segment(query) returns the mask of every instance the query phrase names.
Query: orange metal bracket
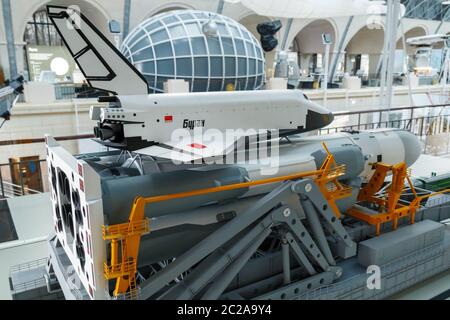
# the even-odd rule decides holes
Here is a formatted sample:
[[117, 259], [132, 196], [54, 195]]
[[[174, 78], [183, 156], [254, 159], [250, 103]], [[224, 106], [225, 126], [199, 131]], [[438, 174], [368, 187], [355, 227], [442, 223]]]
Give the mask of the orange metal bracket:
[[[393, 166], [382, 163], [377, 163], [373, 164], [375, 171], [372, 177], [366, 186], [362, 188], [358, 196], [358, 201], [371, 203], [379, 206], [379, 214], [371, 214], [361, 211], [354, 207], [348, 210], [347, 214], [376, 227], [376, 235], [380, 234], [381, 224], [392, 221], [394, 231], [398, 226], [398, 220], [404, 217], [410, 216], [410, 223], [413, 224], [415, 220], [415, 211], [420, 208], [420, 202], [425, 199], [439, 193], [434, 193], [424, 196], [418, 196], [408, 174], [407, 165], [403, 162]], [[400, 204], [399, 200], [404, 190], [405, 180], [409, 186], [414, 196], [413, 202], [412, 200], [409, 205]], [[386, 176], [388, 172], [392, 172], [392, 181], [384, 197], [377, 194], [383, 186]], [[445, 193], [450, 191], [446, 190], [440, 193]]]

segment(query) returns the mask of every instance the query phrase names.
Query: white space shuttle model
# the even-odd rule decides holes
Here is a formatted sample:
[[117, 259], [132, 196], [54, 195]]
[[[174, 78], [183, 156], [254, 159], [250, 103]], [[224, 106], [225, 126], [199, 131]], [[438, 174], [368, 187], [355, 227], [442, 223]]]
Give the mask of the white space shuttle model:
[[[149, 94], [146, 80], [85, 16], [69, 8], [48, 6], [48, 15], [86, 78], [90, 86], [113, 93], [115, 95], [99, 99], [103, 102], [109, 102], [109, 106], [105, 108], [92, 107], [91, 112], [91, 119], [98, 121], [95, 132], [98, 142], [111, 147], [133, 151], [140, 154], [186, 162], [225, 155], [232, 151], [250, 137], [269, 139], [274, 131], [280, 137], [315, 130], [329, 125], [333, 120], [333, 115], [326, 109], [310, 101], [300, 91], [265, 91], [219, 92], [176, 94]], [[241, 130], [242, 134], [224, 139], [218, 138], [217, 132], [224, 134], [226, 130]], [[184, 130], [182, 136], [173, 136], [177, 129]]]

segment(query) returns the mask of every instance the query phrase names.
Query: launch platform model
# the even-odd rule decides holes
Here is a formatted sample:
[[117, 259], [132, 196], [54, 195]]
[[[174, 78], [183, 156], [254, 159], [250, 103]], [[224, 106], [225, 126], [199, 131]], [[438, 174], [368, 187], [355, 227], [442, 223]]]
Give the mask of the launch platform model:
[[[66, 8], [50, 6], [47, 13], [91, 86], [112, 93], [99, 99], [108, 106], [91, 108], [90, 117], [98, 123], [94, 130], [98, 142], [107, 147], [108, 151], [73, 156], [50, 135], [46, 136], [47, 161], [54, 229], [48, 240], [49, 257], [39, 267], [11, 272], [10, 281], [13, 299], [207, 299], [239, 300], [244, 299], [384, 299], [450, 269], [450, 230], [442, 221], [450, 218], [450, 196], [439, 180], [411, 181], [409, 169], [421, 155], [421, 144], [412, 133], [397, 129], [340, 132], [322, 136], [302, 136], [298, 135], [328, 126], [334, 117], [327, 109], [310, 101], [299, 91], [256, 91], [171, 94], [148, 94], [148, 83], [119, 51], [81, 14]], [[229, 129], [254, 129], [234, 139], [213, 139]], [[44, 276], [45, 284], [21, 291], [22, 280]], [[180, 128], [190, 133], [176, 140], [172, 133]], [[256, 161], [249, 161], [251, 154], [257, 154]], [[199, 127], [203, 135], [197, 137]], [[225, 161], [231, 155], [232, 163]]]

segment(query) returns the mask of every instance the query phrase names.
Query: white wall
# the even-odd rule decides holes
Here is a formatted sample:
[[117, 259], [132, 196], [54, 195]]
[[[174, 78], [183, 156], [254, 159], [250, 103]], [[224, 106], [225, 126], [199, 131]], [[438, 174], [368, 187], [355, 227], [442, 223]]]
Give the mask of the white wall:
[[333, 44], [331, 48], [332, 52], [333, 52], [337, 37], [337, 31], [332, 23], [328, 20], [321, 20], [317, 21], [314, 21], [309, 24], [300, 31], [295, 38], [298, 45], [301, 53], [306, 54], [322, 53], [324, 50], [324, 46], [322, 40], [321, 35], [325, 33], [329, 33], [332, 38]]

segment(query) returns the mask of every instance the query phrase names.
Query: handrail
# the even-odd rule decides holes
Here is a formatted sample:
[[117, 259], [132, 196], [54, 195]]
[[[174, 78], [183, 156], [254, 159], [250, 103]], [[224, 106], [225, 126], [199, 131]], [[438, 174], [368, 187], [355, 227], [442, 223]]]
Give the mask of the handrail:
[[[19, 188], [22, 190], [22, 187], [19, 185], [15, 184], [5, 181], [3, 181], [3, 185], [5, 185], [10, 186], [13, 191], [14, 189], [14, 187]], [[27, 192], [29, 192], [33, 194], [38, 194], [43, 192], [36, 190], [27, 187], [23, 187], [23, 190]], [[22, 193], [21, 191], [20, 193]]]
[[435, 104], [431, 105], [415, 106], [411, 106], [407, 107], [407, 106], [394, 107], [390, 109], [389, 110], [385, 108], [373, 109], [360, 110], [352, 111], [341, 111], [333, 112], [334, 117], [335, 116], [342, 116], [351, 115], [364, 114], [373, 113], [386, 112], [390, 111], [390, 112], [394, 111], [411, 110], [430, 108], [450, 107], [450, 104], [446, 103], [448, 104]]
[[[45, 143], [45, 138], [31, 138], [27, 139], [20, 139], [8, 140], [0, 141], [0, 146], [13, 145], [25, 144], [38, 143]], [[57, 141], [64, 141], [77, 140], [94, 138], [96, 137], [92, 134], [84, 134], [80, 135], [64, 136], [55, 137], [53, 138]]]
[[36, 260], [20, 264], [12, 266], [9, 271], [10, 271], [10, 274], [14, 272], [23, 271], [27, 270], [26, 271], [38, 268], [46, 265], [48, 260], [48, 258], [43, 258]]

